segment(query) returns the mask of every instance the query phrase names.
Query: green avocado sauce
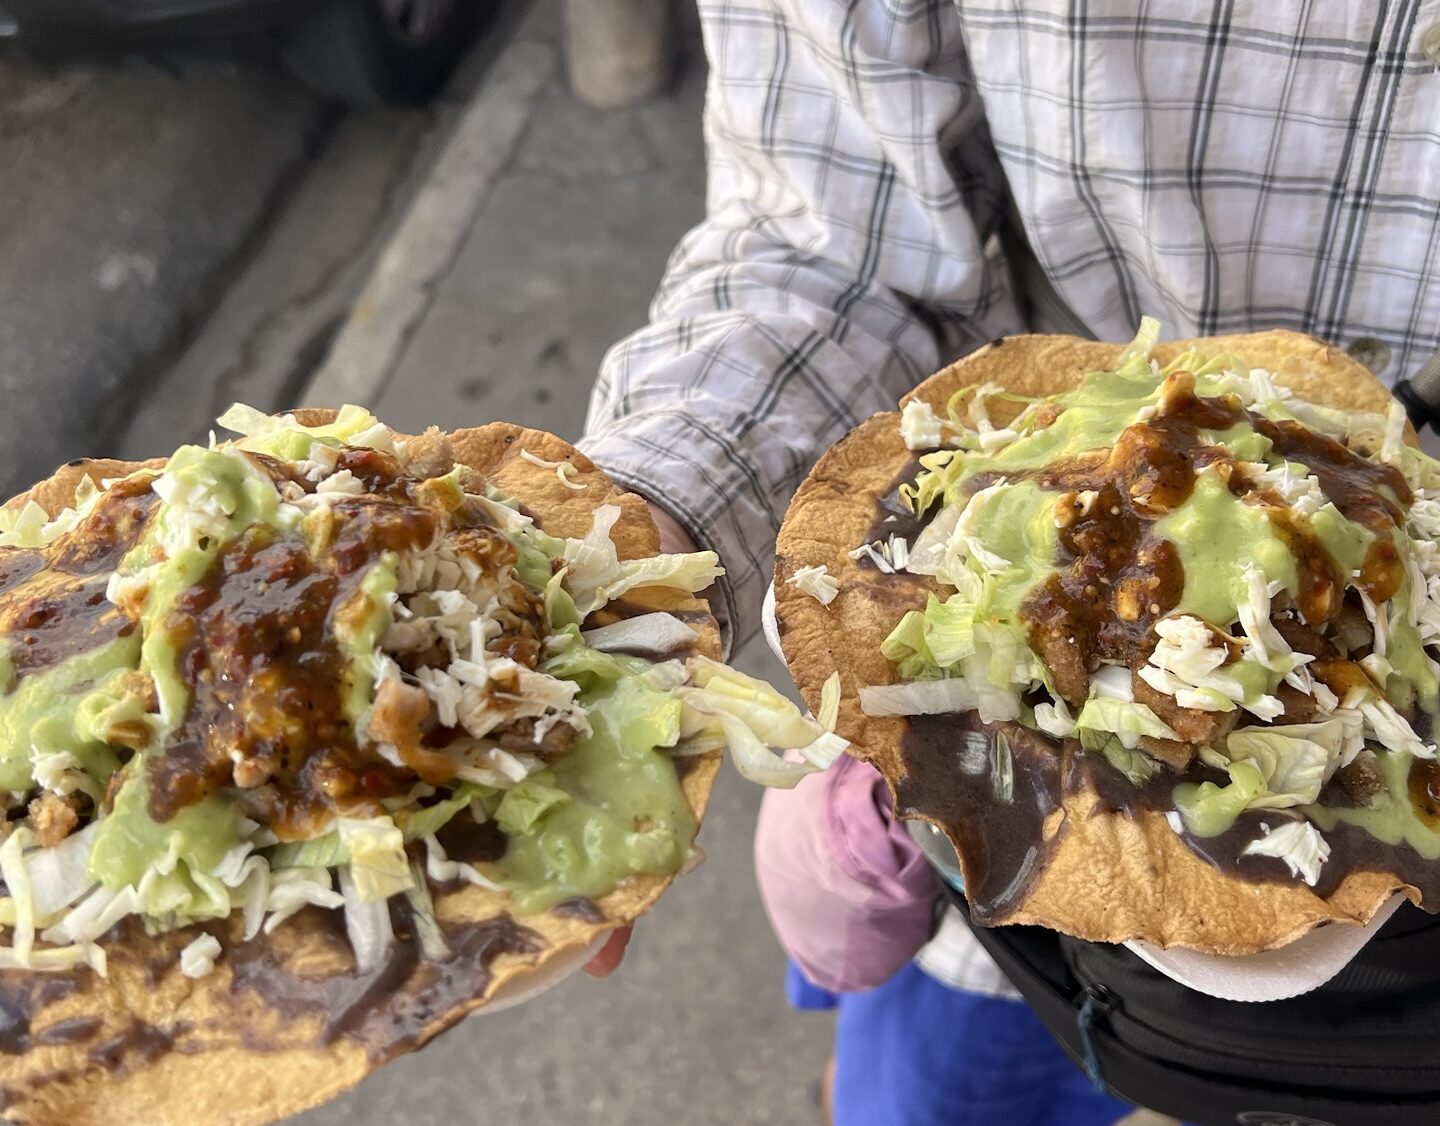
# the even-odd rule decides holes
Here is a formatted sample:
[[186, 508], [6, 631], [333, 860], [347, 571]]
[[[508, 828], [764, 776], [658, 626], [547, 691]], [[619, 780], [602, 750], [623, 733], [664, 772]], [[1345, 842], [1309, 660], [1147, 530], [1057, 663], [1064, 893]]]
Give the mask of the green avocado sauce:
[[[1440, 710], [1440, 690], [1418, 630], [1405, 613], [1390, 613], [1387, 657], [1393, 669], [1384, 686], [1389, 701], [1402, 711], [1409, 710], [1417, 700], [1427, 713], [1434, 715]], [[1408, 569], [1392, 601], [1392, 606], [1407, 607], [1412, 596], [1413, 582]], [[1402, 543], [1398, 545], [1402, 553], [1407, 550]]]
[[335, 636], [345, 659], [342, 705], [346, 719], [355, 724], [374, 698], [373, 654], [393, 620], [390, 598], [398, 588], [398, 555], [387, 551], [371, 566], [354, 597], [360, 604], [358, 610], [348, 602], [342, 613], [335, 614]]
[[[201, 580], [226, 543], [256, 522], [281, 526], [279, 499], [274, 487], [242, 455], [188, 445], [176, 451], [163, 471], [178, 489], [205, 488], [225, 515], [223, 529], [187, 547], [175, 549], [153, 574], [141, 618], [144, 637], [140, 666], [154, 679], [162, 720], [170, 727], [179, 721], [188, 707], [189, 693], [178, 667], [178, 654], [173, 636], [161, 626], [180, 596]], [[178, 541], [183, 511], [164, 505], [148, 533], [121, 566], [122, 573], [135, 573], [151, 560], [156, 538]]]
[[982, 574], [983, 594], [978, 610], [979, 616], [992, 619], [1017, 620], [1020, 606], [1031, 590], [1054, 570], [1058, 539], [1055, 517], [1056, 493], [1041, 489], [1034, 481], [1022, 480], [981, 499], [977, 523], [981, 542], [985, 549], [1009, 561], [1010, 566], [1002, 570], [987, 570]]
[[1414, 758], [1409, 753], [1380, 751], [1377, 755], [1377, 764], [1387, 789], [1373, 799], [1369, 805], [1353, 808], [1334, 808], [1317, 805], [1303, 806], [1303, 812], [1323, 831], [1330, 831], [1340, 822], [1353, 824], [1385, 843], [1393, 845], [1407, 844], [1428, 861], [1440, 859], [1440, 833], [1425, 823], [1417, 813], [1409, 791], [1409, 778]]
[[1151, 376], [1138, 377], [1099, 372], [1087, 375], [1075, 390], [1050, 399], [1065, 408], [1050, 426], [1020, 438], [993, 455], [969, 454], [955, 458], [952, 485], [957, 491], [946, 498], [948, 503], [958, 499], [958, 486], [978, 474], [1043, 468], [1053, 462], [1113, 445], [1123, 431], [1134, 422], [1137, 411], [1158, 401], [1160, 384]]
[[1237, 498], [1215, 472], [1206, 468], [1196, 475], [1193, 492], [1186, 501], [1155, 523], [1155, 535], [1174, 544], [1183, 564], [1185, 582], [1177, 613], [1193, 614], [1222, 628], [1237, 619], [1237, 607], [1246, 601], [1245, 570], [1256, 565], [1269, 581], [1280, 581], [1292, 594], [1299, 588], [1295, 558], [1264, 511]]
[[230, 894], [209, 875], [239, 839], [237, 832], [238, 811], [223, 797], [213, 794], [180, 809], [166, 822], [157, 822], [148, 813], [149, 787], [139, 757], [130, 762], [111, 811], [101, 822], [89, 858], [89, 873], [111, 891], [138, 885], [163, 860], [173, 856], [176, 864], [170, 871], [153, 876], [146, 909], [151, 915], [175, 911], [190, 919], [221, 917], [231, 913]]
[[27, 791], [33, 787], [32, 766], [35, 757], [69, 750], [87, 774], [102, 784], [119, 765], [115, 753], [100, 736], [107, 720], [107, 710], [124, 704], [117, 696], [117, 680], [124, 672], [135, 669], [141, 647], [138, 634], [131, 634], [21, 679], [15, 689], [0, 697], [0, 790]]
[[1352, 576], [1361, 568], [1375, 536], [1373, 532], [1365, 526], [1344, 517], [1333, 503], [1327, 503], [1309, 518], [1310, 529], [1335, 562], [1344, 576]]
[[541, 912], [568, 898], [601, 896], [632, 875], [674, 873], [687, 857], [698, 827], [681, 788], [672, 759], [660, 749], [674, 744], [679, 739], [681, 703], [655, 691], [638, 678], [628, 678], [584, 695], [593, 729], [556, 760], [552, 770], [518, 785], [503, 797], [495, 816], [509, 836], [507, 852], [497, 865], [499, 875], [521, 913]]

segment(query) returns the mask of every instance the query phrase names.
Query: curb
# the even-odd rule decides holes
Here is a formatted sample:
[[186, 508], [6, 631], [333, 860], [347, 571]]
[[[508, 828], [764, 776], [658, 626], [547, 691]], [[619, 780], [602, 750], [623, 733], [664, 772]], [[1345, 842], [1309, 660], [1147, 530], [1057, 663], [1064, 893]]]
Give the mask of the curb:
[[324, 360], [311, 377], [297, 401], [338, 407], [341, 403], [373, 404], [383, 391], [410, 338], [427, 313], [436, 284], [447, 274], [492, 186], [508, 164], [529, 123], [539, 96], [559, 68], [556, 48], [532, 41], [518, 40], [505, 47], [442, 148], [399, 226], [390, 238]]

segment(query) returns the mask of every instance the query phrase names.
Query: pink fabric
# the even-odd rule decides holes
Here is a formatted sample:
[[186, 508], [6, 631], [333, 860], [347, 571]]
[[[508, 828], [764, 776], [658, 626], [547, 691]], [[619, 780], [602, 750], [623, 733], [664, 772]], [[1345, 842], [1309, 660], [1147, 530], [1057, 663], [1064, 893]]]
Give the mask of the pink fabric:
[[811, 982], [834, 993], [871, 989], [885, 982], [913, 957], [929, 936], [938, 884], [931, 868], [903, 825], [892, 817], [890, 792], [875, 768], [844, 755], [830, 770], [803, 779], [793, 790], [769, 790], [763, 798], [754, 848], [759, 886], [773, 926], [782, 944]]

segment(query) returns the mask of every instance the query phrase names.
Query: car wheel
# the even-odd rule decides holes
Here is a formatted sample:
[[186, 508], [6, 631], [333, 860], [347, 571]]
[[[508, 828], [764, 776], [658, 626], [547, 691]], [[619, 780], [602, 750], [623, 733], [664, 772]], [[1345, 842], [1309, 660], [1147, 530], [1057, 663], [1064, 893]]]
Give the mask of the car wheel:
[[291, 28], [283, 48], [283, 59], [292, 75], [328, 100], [349, 105], [410, 107], [424, 104], [437, 94], [472, 40], [488, 4], [483, 0], [334, 0]]

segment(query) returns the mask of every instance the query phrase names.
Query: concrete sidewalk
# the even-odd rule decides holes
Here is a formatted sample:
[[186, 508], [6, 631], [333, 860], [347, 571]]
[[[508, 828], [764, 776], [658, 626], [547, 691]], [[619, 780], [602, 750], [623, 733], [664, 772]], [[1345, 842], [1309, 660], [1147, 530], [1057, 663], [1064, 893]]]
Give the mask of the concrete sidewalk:
[[[674, 242], [703, 214], [702, 60], [693, 36], [681, 81], [668, 97], [629, 112], [596, 112], [577, 105], [564, 85], [557, 41], [558, 4], [543, 2], [502, 52], [388, 251], [304, 400], [365, 402], [396, 427], [457, 426], [504, 419], [578, 437], [591, 381], [608, 346], [645, 320], [647, 305]], [[724, 767], [701, 836], [709, 861], [675, 887], [642, 923], [620, 975], [605, 983], [578, 976], [519, 1009], [469, 1020], [424, 1050], [387, 1066], [351, 1094], [295, 1121], [306, 1125], [505, 1122], [512, 1126], [590, 1124], [729, 1126], [739, 1123], [819, 1123], [822, 1117], [807, 1093], [829, 1054], [830, 1019], [788, 1010], [782, 996], [783, 957], [771, 934], [755, 890], [750, 849], [760, 792]], [[782, 681], [785, 673], [762, 648], [752, 646], [743, 661], [751, 670]]]

